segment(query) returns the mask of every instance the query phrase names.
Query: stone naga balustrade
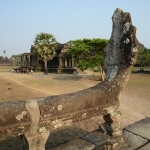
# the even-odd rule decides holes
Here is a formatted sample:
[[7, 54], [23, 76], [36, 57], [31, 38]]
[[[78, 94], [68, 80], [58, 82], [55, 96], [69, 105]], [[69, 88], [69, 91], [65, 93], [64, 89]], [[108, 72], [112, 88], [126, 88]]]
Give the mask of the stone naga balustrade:
[[129, 13], [125, 13], [120, 9], [116, 9], [112, 17], [113, 24], [113, 28], [111, 36], [109, 43], [105, 49], [105, 59], [104, 64], [106, 75], [106, 79], [102, 82], [95, 86], [78, 92], [54, 96], [50, 96], [43, 99], [11, 102], [4, 102], [0, 103], [0, 140], [4, 140], [8, 136], [21, 136], [25, 145], [26, 149], [35, 150], [45, 150], [45, 144], [50, 133], [54, 130], [59, 130], [67, 126], [71, 126], [75, 123], [85, 119], [89, 119], [90, 117], [103, 115], [105, 122], [99, 126], [103, 130], [104, 134], [108, 134], [111, 136], [121, 136], [122, 132], [120, 125], [120, 115], [119, 106], [120, 94], [124, 86], [127, 82], [129, 78], [131, 69], [136, 59], [137, 53], [139, 48], [139, 44], [136, 38], [136, 28], [132, 24], [131, 18]]

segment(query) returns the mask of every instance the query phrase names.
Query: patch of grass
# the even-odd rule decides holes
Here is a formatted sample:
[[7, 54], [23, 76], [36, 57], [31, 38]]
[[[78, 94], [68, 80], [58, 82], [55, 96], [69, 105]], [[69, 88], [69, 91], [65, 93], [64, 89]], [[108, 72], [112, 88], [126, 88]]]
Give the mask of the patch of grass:
[[132, 70], [132, 72], [135, 71], [135, 67], [133, 65]]
[[11, 85], [11, 82], [7, 82], [6, 85]]
[[97, 69], [93, 69], [94, 72], [99, 72], [99, 70]]

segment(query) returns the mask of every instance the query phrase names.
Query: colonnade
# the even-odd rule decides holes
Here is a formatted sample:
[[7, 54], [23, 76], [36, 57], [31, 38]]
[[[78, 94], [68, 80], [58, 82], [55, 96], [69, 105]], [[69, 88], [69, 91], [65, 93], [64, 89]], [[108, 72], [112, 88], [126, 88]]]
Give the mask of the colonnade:
[[[73, 57], [66, 57], [58, 56], [57, 59], [58, 57], [58, 62], [57, 64], [54, 60], [54, 65], [50, 66], [52, 65], [48, 66], [51, 68], [51, 67], [66, 68], [72, 68], [76, 67], [76, 62], [75, 62]], [[37, 57], [35, 56], [34, 55], [30, 53], [28, 54], [24, 53], [22, 57], [21, 58], [21, 64], [24, 66], [38, 66], [42, 64], [39, 64], [39, 59], [35, 58]], [[53, 61], [53, 60], [54, 59], [50, 60]]]
[[66, 68], [70, 67], [68, 68], [72, 67], [72, 68], [76, 67], [76, 64], [73, 57], [72, 58], [64, 57], [59, 57], [59, 68]]
[[29, 53], [30, 54], [23, 54], [23, 56], [21, 58], [21, 62], [23, 66], [33, 66], [37, 65], [36, 59], [33, 55]]

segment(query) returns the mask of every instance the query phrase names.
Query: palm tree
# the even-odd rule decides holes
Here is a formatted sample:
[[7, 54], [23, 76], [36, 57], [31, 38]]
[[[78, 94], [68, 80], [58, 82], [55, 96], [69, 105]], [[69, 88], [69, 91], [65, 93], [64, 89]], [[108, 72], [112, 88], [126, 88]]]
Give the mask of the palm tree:
[[54, 36], [51, 34], [43, 33], [39, 33], [41, 34], [37, 34], [34, 42], [34, 46], [33, 53], [35, 53], [37, 55], [38, 59], [42, 60], [45, 64], [45, 72], [43, 73], [47, 74], [48, 73], [47, 68], [47, 61], [53, 59], [53, 58], [55, 55], [56, 40]]
[[5, 63], [5, 56], [6, 50], [3, 50], [4, 56], [4, 65]]

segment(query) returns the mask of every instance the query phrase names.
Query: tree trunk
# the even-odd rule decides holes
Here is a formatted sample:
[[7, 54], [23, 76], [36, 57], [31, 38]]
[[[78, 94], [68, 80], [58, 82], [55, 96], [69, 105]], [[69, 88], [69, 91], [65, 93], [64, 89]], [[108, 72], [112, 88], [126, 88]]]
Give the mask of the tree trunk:
[[45, 65], [44, 74], [47, 75], [48, 75], [47, 65], [47, 61], [44, 61]]

